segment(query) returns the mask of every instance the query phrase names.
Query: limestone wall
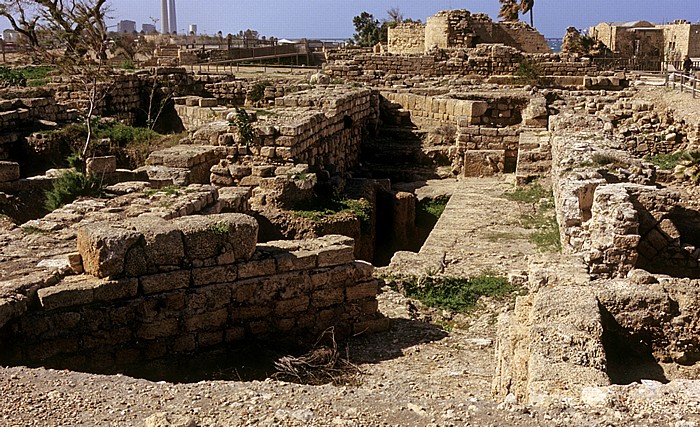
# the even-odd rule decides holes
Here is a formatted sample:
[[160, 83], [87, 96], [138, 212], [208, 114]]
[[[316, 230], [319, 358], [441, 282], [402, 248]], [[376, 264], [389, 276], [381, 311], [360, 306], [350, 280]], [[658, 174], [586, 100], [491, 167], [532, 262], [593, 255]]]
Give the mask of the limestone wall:
[[687, 22], [678, 22], [669, 24], [662, 26], [665, 42], [664, 50], [669, 50], [670, 59], [678, 61], [682, 61], [686, 54], [693, 58], [700, 57], [700, 24], [691, 24]]
[[119, 225], [104, 223], [87, 224], [79, 229], [77, 244], [86, 274], [66, 277], [56, 284], [38, 291], [38, 306], [3, 328], [3, 352], [6, 359], [15, 363], [49, 361], [84, 367], [136, 362], [169, 354], [186, 353], [226, 342], [265, 336], [298, 337], [313, 341], [326, 328], [333, 326], [338, 337], [384, 328], [387, 323], [377, 314], [377, 284], [369, 264], [353, 261], [353, 240], [340, 236], [330, 236], [308, 241], [282, 241], [256, 245], [258, 225], [253, 218], [240, 214], [222, 214], [207, 216], [190, 216], [171, 221], [150, 217], [141, 217]]
[[[633, 268], [643, 268], [651, 272], [696, 277], [700, 277], [700, 266], [694, 242], [693, 227], [700, 222], [700, 212], [683, 207], [679, 193], [655, 187], [655, 170], [653, 166], [631, 156], [626, 152], [611, 148], [617, 144], [603, 137], [570, 136], [565, 131], [566, 121], [576, 119], [559, 116], [553, 125], [558, 128], [552, 141], [553, 169], [552, 178], [563, 252], [582, 255], [592, 275], [596, 277], [625, 277]], [[574, 121], [576, 127], [587, 122], [592, 136], [596, 131], [595, 120]]]
[[600, 72], [589, 60], [572, 58], [553, 54], [532, 54], [524, 55], [515, 48], [499, 44], [482, 44], [474, 48], [456, 50], [444, 55], [405, 55], [363, 54], [355, 56], [352, 61], [329, 62], [325, 67], [325, 72], [334, 78], [365, 81], [373, 83], [384, 80], [387, 84], [395, 81], [397, 76], [405, 76], [409, 77], [474, 76], [515, 75], [521, 62], [528, 59], [539, 67], [542, 76], [596, 76]]
[[[325, 86], [311, 90], [293, 93], [275, 99], [275, 106], [268, 115], [260, 115], [252, 125], [256, 131], [252, 141], [243, 142], [235, 126], [228, 126], [226, 122], [220, 122], [220, 126], [205, 135], [207, 141], [231, 147], [231, 156], [262, 162], [301, 163], [309, 165], [313, 170], [326, 169], [340, 172], [348, 169], [359, 162], [359, 152], [362, 136], [376, 125], [379, 112], [379, 98], [377, 93], [369, 89], [338, 86]], [[232, 109], [221, 107], [202, 107], [177, 105], [176, 108], [184, 122], [190, 125], [209, 123], [235, 113]]]
[[402, 23], [388, 29], [388, 52], [394, 54], [422, 54], [425, 50], [425, 35], [426, 27], [424, 24], [410, 23]]

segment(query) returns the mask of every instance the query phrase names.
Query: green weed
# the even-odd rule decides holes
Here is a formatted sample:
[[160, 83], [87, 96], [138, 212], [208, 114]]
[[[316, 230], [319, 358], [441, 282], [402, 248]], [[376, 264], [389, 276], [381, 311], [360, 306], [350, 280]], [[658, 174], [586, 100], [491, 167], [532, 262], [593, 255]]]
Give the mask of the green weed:
[[65, 172], [57, 179], [53, 183], [52, 189], [45, 192], [45, 201], [44, 206], [50, 211], [55, 210], [73, 201], [77, 198], [82, 196], [99, 197], [103, 194], [101, 182], [92, 176], [87, 176], [80, 172], [74, 170], [70, 170]]
[[442, 214], [449, 200], [449, 196], [440, 196], [433, 199], [424, 199], [419, 202], [416, 207], [416, 224], [421, 227], [432, 227], [435, 225]]
[[367, 230], [371, 225], [371, 221], [372, 205], [365, 199], [351, 199], [337, 195], [332, 198], [328, 199], [317, 197], [305, 202], [297, 204], [292, 211], [296, 216], [310, 219], [317, 223], [339, 214], [349, 213], [356, 217], [360, 222], [363, 229]]
[[218, 222], [216, 223], [211, 225], [209, 229], [218, 235], [227, 235], [230, 231], [230, 229], [229, 224], [222, 222]]
[[683, 151], [677, 151], [677, 152], [665, 154], [659, 154], [650, 156], [646, 156], [643, 158], [656, 166], [660, 169], [667, 170], [673, 170], [677, 164], [681, 161], [684, 153]]
[[417, 299], [427, 306], [443, 308], [458, 312], [469, 312], [475, 308], [480, 297], [485, 296], [497, 299], [503, 299], [520, 289], [518, 287], [510, 284], [506, 278], [489, 271], [471, 278], [451, 277], [439, 277], [429, 276], [421, 278], [413, 277], [398, 279], [392, 284], [408, 297]]

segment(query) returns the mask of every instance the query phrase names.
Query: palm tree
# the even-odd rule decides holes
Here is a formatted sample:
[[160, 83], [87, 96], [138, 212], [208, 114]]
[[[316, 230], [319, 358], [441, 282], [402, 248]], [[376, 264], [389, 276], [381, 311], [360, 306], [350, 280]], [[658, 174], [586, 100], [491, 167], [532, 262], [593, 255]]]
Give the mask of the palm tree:
[[520, 0], [520, 10], [521, 10], [523, 14], [530, 13], [530, 26], [534, 28], [533, 17], [533, 12], [534, 0]]
[[518, 20], [518, 15], [520, 7], [517, 2], [517, 0], [499, 0], [502, 5], [499, 12], [499, 17], [506, 21], [513, 22]]

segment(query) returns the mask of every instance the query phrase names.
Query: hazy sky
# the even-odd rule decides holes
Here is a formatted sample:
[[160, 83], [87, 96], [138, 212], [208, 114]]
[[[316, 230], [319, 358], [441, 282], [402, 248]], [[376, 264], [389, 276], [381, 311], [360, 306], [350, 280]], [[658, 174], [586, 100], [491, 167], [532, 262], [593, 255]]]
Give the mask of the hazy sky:
[[[185, 30], [189, 24], [196, 23], [200, 33], [234, 33], [249, 28], [259, 31], [261, 35], [274, 36], [280, 38], [348, 38], [353, 32], [352, 18], [364, 11], [370, 12], [378, 19], [387, 18], [386, 11], [392, 7], [398, 7], [407, 18], [423, 20], [441, 10], [465, 8], [474, 13], [485, 12], [497, 21], [498, 0], [250, 0], [176, 0], [178, 30]], [[534, 26], [547, 37], [562, 37], [567, 26], [585, 28], [603, 21], [627, 21], [643, 19], [658, 23], [678, 19], [685, 19], [692, 22], [700, 22], [700, 0], [536, 0], [534, 10]], [[139, 31], [142, 23], [151, 23], [151, 17], [160, 19], [160, 0], [111, 0], [113, 21], [128, 19], [136, 21]]]

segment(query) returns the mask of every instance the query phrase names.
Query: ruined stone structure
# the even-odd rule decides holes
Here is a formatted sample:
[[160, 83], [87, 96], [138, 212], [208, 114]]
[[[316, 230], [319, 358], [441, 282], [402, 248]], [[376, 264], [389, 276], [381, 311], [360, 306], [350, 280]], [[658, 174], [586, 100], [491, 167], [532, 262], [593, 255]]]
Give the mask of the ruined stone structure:
[[549, 53], [550, 50], [543, 36], [534, 29], [521, 22], [494, 22], [484, 14], [472, 14], [466, 10], [451, 10], [438, 12], [435, 16], [427, 17], [427, 24], [401, 24], [393, 28], [389, 28], [389, 54], [418, 54], [430, 51], [435, 48], [442, 49], [457, 49], [472, 48], [480, 44], [504, 44], [528, 53]]
[[[214, 212], [221, 209], [216, 190], [196, 186], [183, 193], [189, 204], [143, 212], [132, 192], [122, 221], [99, 222], [96, 218], [119, 214], [114, 207], [92, 212], [92, 220], [81, 223], [79, 219], [91, 214], [68, 215], [70, 205], [35, 223], [34, 227], [50, 227], [53, 231], [73, 229], [78, 239], [59, 244], [51, 261], [24, 267], [14, 266], [17, 276], [3, 278], [0, 302], [0, 336], [3, 360], [49, 363], [67, 366], [98, 369], [160, 357], [166, 354], [186, 353], [223, 343], [254, 337], [279, 336], [313, 339], [331, 325], [340, 336], [386, 328], [385, 320], [377, 316], [376, 284], [370, 264], [353, 261], [353, 240], [340, 236], [328, 236], [315, 240], [272, 242], [256, 245], [258, 226], [253, 218], [241, 214], [187, 215], [207, 208]], [[60, 218], [70, 218], [75, 224], [49, 225]], [[194, 197], [198, 190], [204, 197]]]

